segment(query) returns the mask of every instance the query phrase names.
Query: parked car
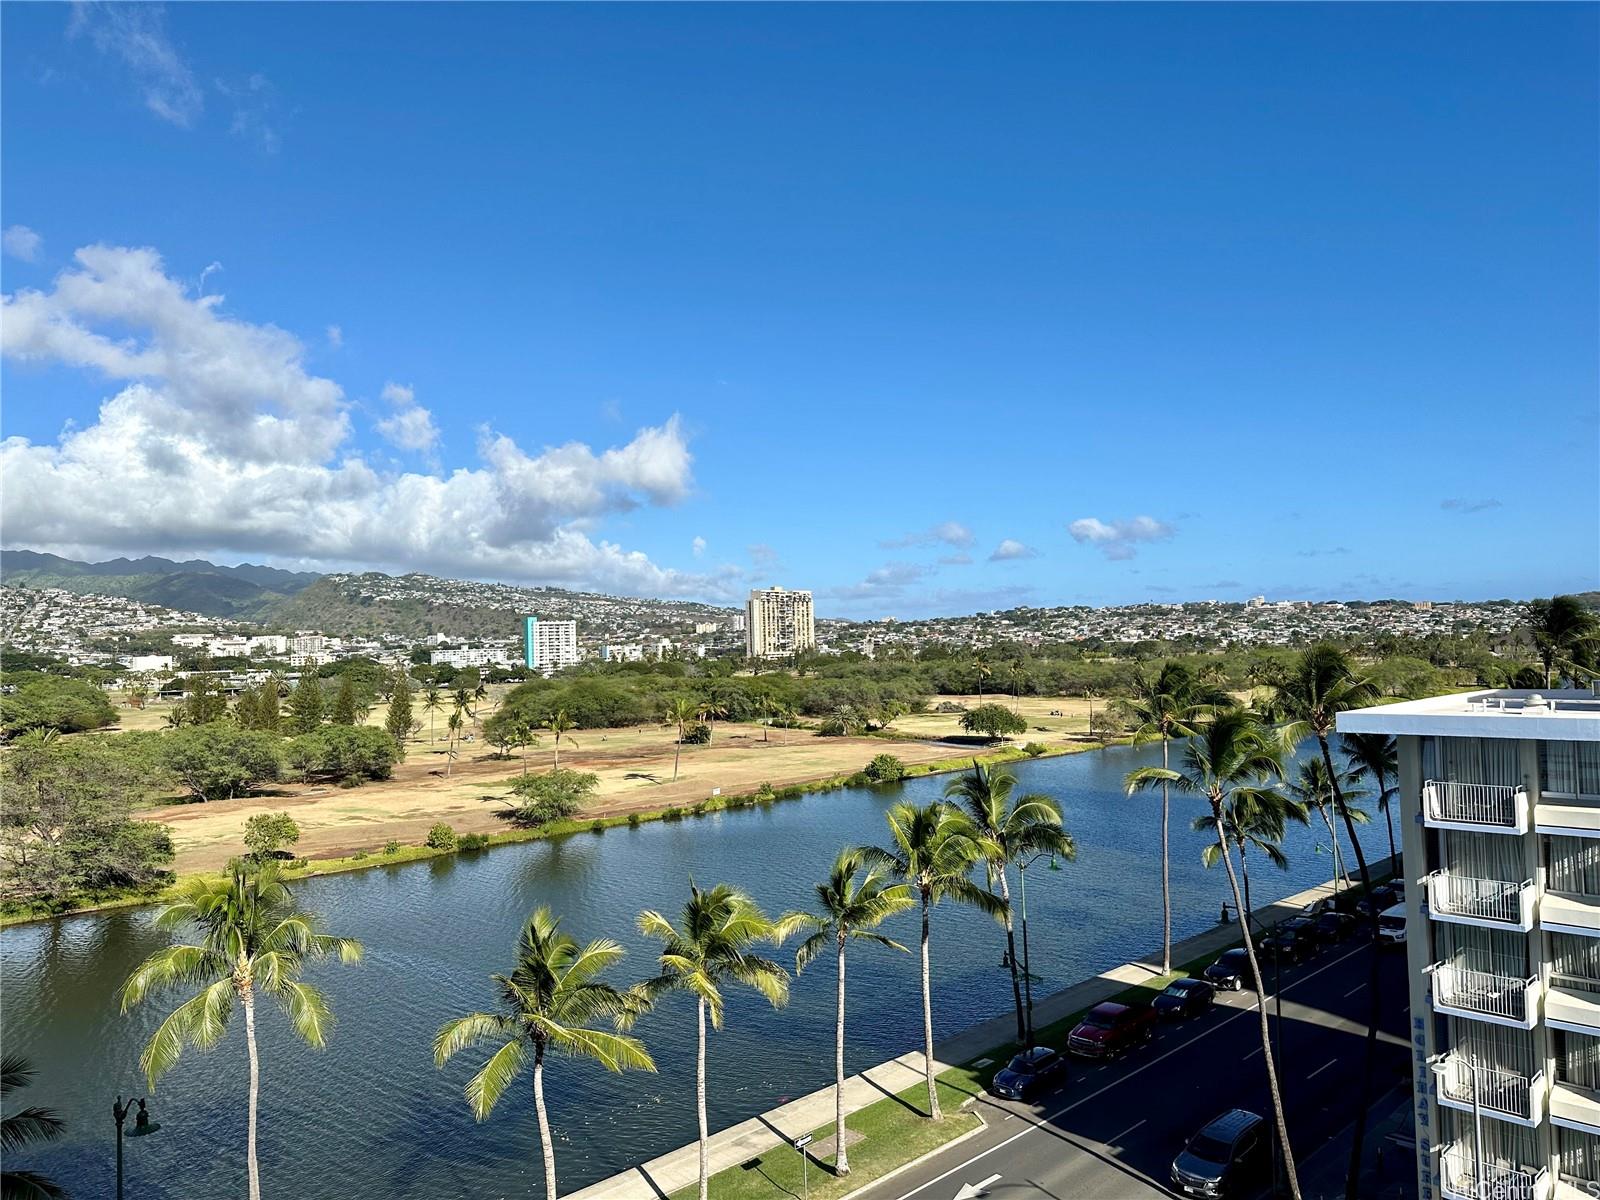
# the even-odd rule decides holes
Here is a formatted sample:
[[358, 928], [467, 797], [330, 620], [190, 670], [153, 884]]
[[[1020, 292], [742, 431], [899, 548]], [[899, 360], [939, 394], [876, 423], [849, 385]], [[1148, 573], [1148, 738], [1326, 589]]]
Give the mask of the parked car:
[[1154, 999], [1151, 1006], [1160, 1018], [1171, 1020], [1185, 1019], [1203, 1014], [1213, 1006], [1216, 990], [1212, 984], [1200, 979], [1186, 977], [1172, 981], [1165, 990]]
[[1406, 940], [1406, 912], [1404, 904], [1396, 904], [1380, 913], [1378, 920], [1378, 948], [1393, 947], [1403, 947]]
[[1106, 1001], [1092, 1008], [1071, 1031], [1068, 1040], [1068, 1052], [1086, 1057], [1110, 1057], [1118, 1055], [1151, 1039], [1157, 1018], [1153, 1010], [1145, 1005], [1132, 1006]]
[[1369, 916], [1374, 909], [1380, 913], [1393, 906], [1403, 902], [1403, 894], [1390, 884], [1383, 884], [1374, 888], [1369, 896], [1362, 897], [1357, 903], [1356, 911], [1363, 916]]
[[1285, 961], [1298, 962], [1309, 956], [1315, 949], [1315, 922], [1310, 918], [1294, 917], [1275, 927], [1262, 941], [1262, 945], [1268, 954], [1283, 957]]
[[1323, 896], [1303, 906], [1298, 915], [1311, 918], [1318, 918], [1325, 913], [1337, 910], [1335, 896]]
[[1253, 985], [1254, 979], [1248, 955], [1244, 948], [1235, 948], [1224, 952], [1214, 963], [1207, 967], [1203, 973], [1204, 978], [1220, 990], [1239, 990], [1244, 987]]
[[990, 1092], [1002, 1098], [1025, 1102], [1063, 1080], [1071, 1067], [1067, 1057], [1048, 1047], [1038, 1046], [1018, 1054], [994, 1076], [989, 1088]]
[[1346, 940], [1353, 931], [1355, 926], [1354, 918], [1346, 913], [1330, 910], [1318, 917], [1316, 924], [1316, 937], [1325, 944], [1332, 944]]
[[1233, 1109], [1215, 1118], [1191, 1137], [1172, 1163], [1171, 1176], [1175, 1190], [1187, 1195], [1205, 1197], [1246, 1196], [1263, 1173], [1270, 1158], [1265, 1123], [1261, 1116], [1241, 1109]]

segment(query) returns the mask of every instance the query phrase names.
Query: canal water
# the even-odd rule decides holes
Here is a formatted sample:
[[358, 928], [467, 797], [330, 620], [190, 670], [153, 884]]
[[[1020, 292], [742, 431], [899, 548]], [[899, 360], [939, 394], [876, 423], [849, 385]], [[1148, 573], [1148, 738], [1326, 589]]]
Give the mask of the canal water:
[[[391, 1197], [531, 1197], [541, 1190], [530, 1082], [517, 1084], [488, 1122], [475, 1124], [460, 1091], [488, 1051], [464, 1053], [443, 1072], [432, 1066], [430, 1039], [443, 1020], [493, 1004], [489, 973], [508, 970], [520, 922], [535, 905], [548, 904], [578, 938], [613, 936], [628, 948], [617, 983], [653, 975], [653, 953], [632, 925], [641, 908], [676, 914], [690, 879], [745, 887], [771, 913], [804, 906], [840, 846], [884, 840], [883, 810], [898, 798], [924, 803], [940, 794], [946, 776], [891, 787], [837, 791], [773, 805], [306, 881], [294, 889], [302, 905], [324, 914], [330, 931], [361, 939], [367, 951], [361, 966], [312, 968], [337, 1017], [328, 1049], [314, 1052], [291, 1038], [276, 1008], [261, 1011], [261, 1159], [265, 1195], [376, 1200]], [[132, 967], [167, 941], [144, 909], [20, 926], [0, 933], [5, 1050], [30, 1057], [37, 1082], [11, 1101], [53, 1106], [69, 1123], [62, 1141], [15, 1157], [83, 1197], [110, 1196], [114, 1171], [113, 1098], [145, 1093], [136, 1060], [143, 1042], [170, 1004], [119, 1015], [115, 992]], [[1078, 860], [1059, 871], [1030, 872], [1030, 943], [1043, 994], [1150, 951], [1160, 940], [1158, 796], [1124, 797], [1125, 772], [1159, 759], [1159, 748], [1119, 748], [1018, 764], [1022, 789], [1056, 796], [1079, 847]], [[563, 1190], [573, 1190], [694, 1138], [694, 1011], [687, 997], [675, 996], [638, 1024], [660, 1072], [613, 1077], [592, 1064], [554, 1060], [546, 1082]], [[243, 1194], [246, 1079], [241, 1019], [211, 1053], [187, 1052], [150, 1098], [160, 1132], [127, 1144], [128, 1197], [147, 1200]], [[776, 1012], [751, 994], [730, 995], [724, 1031], [712, 1035], [708, 1063], [711, 1126], [719, 1129], [830, 1082], [834, 971], [825, 961], [795, 981], [788, 1008]], [[943, 1037], [1006, 1010], [1011, 1002], [1000, 929], [978, 913], [946, 905], [935, 911], [932, 948], [936, 1031]], [[863, 946], [852, 953], [847, 1067], [857, 1070], [920, 1045], [917, 956]], [[1175, 796], [1173, 830], [1175, 936], [1189, 936], [1213, 924], [1227, 892], [1225, 873], [1201, 866], [1202, 837], [1187, 828], [1199, 802]], [[1292, 829], [1287, 872], [1257, 861], [1251, 874], [1257, 905], [1331, 877], [1325, 828]], [[1362, 839], [1374, 858], [1388, 852], [1382, 818], [1375, 814]], [[907, 912], [885, 930], [914, 950], [917, 917]]]

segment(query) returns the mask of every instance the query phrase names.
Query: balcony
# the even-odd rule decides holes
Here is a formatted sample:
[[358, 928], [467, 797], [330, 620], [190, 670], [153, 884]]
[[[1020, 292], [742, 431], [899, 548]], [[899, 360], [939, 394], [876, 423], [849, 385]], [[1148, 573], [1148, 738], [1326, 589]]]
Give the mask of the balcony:
[[1542, 929], [1557, 933], [1566, 933], [1600, 938], [1600, 897], [1547, 891], [1539, 903], [1539, 922]]
[[1549, 1101], [1549, 1113], [1552, 1123], [1594, 1136], [1600, 1136], [1600, 1095], [1583, 1087], [1558, 1081], [1551, 1090]]
[[1544, 1118], [1545, 1078], [1542, 1072], [1530, 1078], [1514, 1072], [1473, 1065], [1469, 1060], [1452, 1053], [1435, 1060], [1433, 1066], [1438, 1081], [1437, 1094], [1439, 1103], [1469, 1113], [1477, 1112], [1527, 1127], [1536, 1127]]
[[1432, 873], [1426, 877], [1429, 916], [1433, 919], [1484, 927], [1526, 931], [1533, 929], [1535, 910], [1535, 889], [1532, 879], [1517, 883], [1460, 876], [1441, 870]]
[[1480, 1172], [1477, 1167], [1472, 1145], [1457, 1143], [1445, 1148], [1441, 1163], [1441, 1189], [1447, 1200], [1483, 1200], [1486, 1196], [1498, 1200], [1549, 1200], [1553, 1192], [1549, 1170], [1507, 1166], [1493, 1162], [1483, 1164], [1480, 1189], [1479, 1182]]
[[1521, 978], [1468, 969], [1440, 962], [1429, 968], [1433, 978], [1433, 1007], [1438, 1012], [1516, 1028], [1531, 1029], [1539, 1020], [1539, 981], [1537, 977]]
[[1429, 780], [1422, 787], [1424, 822], [1431, 827], [1490, 833], [1525, 834], [1529, 828], [1529, 800], [1527, 792], [1520, 786], [1453, 782]]
[[1550, 1027], [1600, 1037], [1600, 981], [1583, 976], [1568, 975], [1553, 971], [1550, 976], [1549, 985], [1545, 998], [1545, 1021]]

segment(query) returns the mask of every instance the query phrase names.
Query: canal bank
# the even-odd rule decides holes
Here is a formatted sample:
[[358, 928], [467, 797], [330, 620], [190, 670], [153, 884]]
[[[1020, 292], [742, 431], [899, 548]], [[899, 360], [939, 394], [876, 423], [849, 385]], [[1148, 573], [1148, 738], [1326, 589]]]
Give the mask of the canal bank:
[[[748, 1165], [773, 1151], [783, 1151], [804, 1135], [813, 1134], [812, 1148], [824, 1142], [820, 1130], [831, 1130], [836, 1111], [834, 1088], [830, 1085], [713, 1134], [707, 1146], [710, 1174]], [[1099, 1003], [1164, 982], [1158, 952], [1110, 969], [1034, 1002], [1034, 1026], [1039, 1029], [1062, 1022]], [[660, 1200], [698, 1181], [699, 1146], [696, 1141], [566, 1196], [566, 1200]], [[987, 1073], [1014, 1044], [1015, 1016], [1005, 1012], [936, 1043], [933, 1067], [937, 1076], [961, 1068]], [[925, 1083], [925, 1058], [918, 1049], [881, 1063], [847, 1079], [844, 1088], [846, 1127], [851, 1116]], [[1171, 952], [1176, 971], [1198, 959], [1214, 957], [1238, 942], [1238, 924], [1229, 922], [1175, 943]], [[1256, 928], [1269, 928], [1299, 912], [1303, 907], [1335, 893], [1334, 880], [1293, 894], [1254, 910]], [[1375, 878], [1387, 878], [1393, 865], [1386, 859], [1369, 864]], [[818, 1172], [826, 1172], [825, 1155], [808, 1147]], [[960, 1133], [927, 1153], [937, 1153], [975, 1130]], [[877, 1175], [859, 1181], [862, 1188], [886, 1176]]]

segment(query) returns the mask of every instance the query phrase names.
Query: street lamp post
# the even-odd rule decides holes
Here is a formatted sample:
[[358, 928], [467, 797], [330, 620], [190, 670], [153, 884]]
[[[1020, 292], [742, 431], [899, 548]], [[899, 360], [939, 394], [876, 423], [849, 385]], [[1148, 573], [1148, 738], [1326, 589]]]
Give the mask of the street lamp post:
[[124, 1157], [123, 1144], [125, 1119], [136, 1105], [138, 1110], [135, 1120], [135, 1129], [126, 1136], [133, 1137], [147, 1136], [160, 1129], [161, 1125], [151, 1123], [145, 1098], [131, 1099], [125, 1102], [119, 1093], [113, 1105], [113, 1114], [116, 1127], [116, 1200], [124, 1200]]
[[1018, 862], [1021, 930], [1023, 946], [1023, 972], [1026, 1049], [1032, 1050], [1034, 1043], [1033, 1004], [1032, 1000], [1026, 891], [1026, 871], [1028, 866], [1042, 857], [1049, 857], [1051, 870], [1061, 870], [1054, 854], [1041, 852]]

